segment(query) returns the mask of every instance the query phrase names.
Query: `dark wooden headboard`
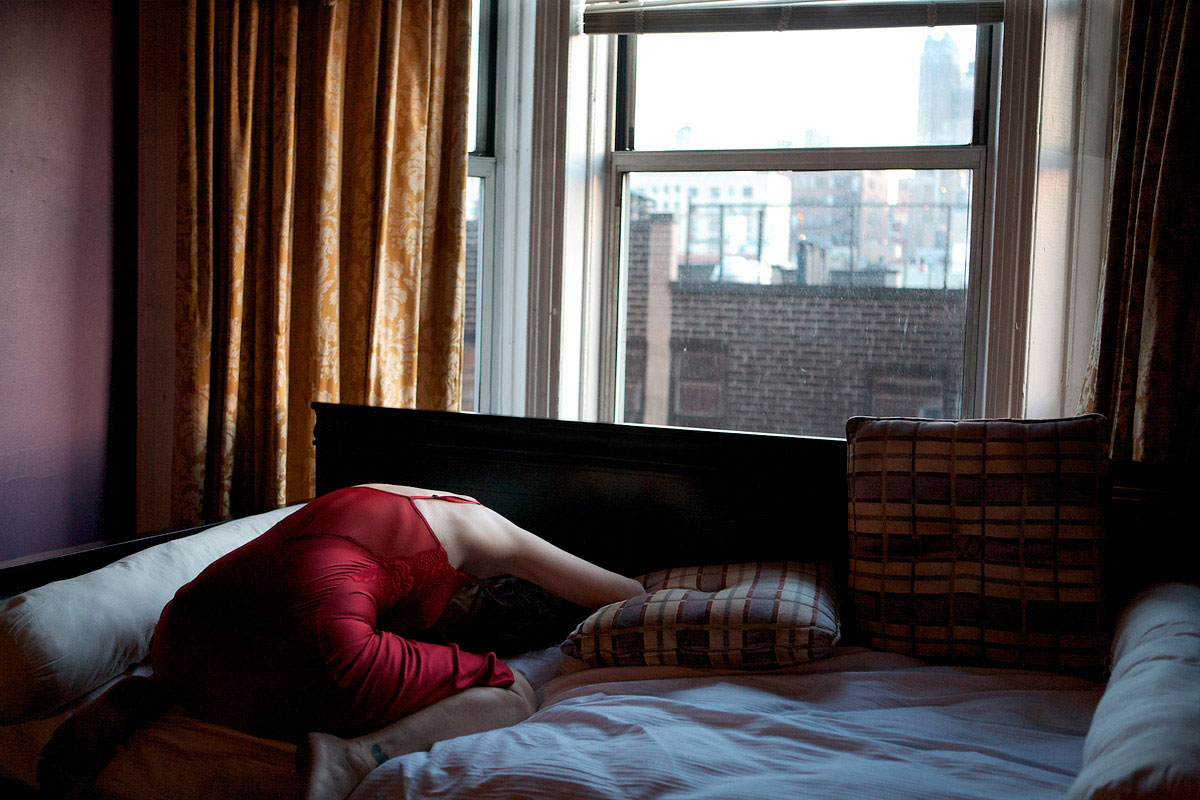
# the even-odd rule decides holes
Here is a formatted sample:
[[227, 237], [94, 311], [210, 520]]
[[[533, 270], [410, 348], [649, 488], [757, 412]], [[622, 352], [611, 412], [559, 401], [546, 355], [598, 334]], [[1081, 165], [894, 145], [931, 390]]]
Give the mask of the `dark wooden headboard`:
[[830, 439], [505, 417], [316, 403], [317, 493], [367, 482], [396, 483], [469, 494], [528, 530], [576, 554], [627, 575], [673, 566], [757, 560], [822, 560], [845, 565], [845, 441]]
[[[503, 417], [316, 403], [317, 494], [357, 483], [388, 482], [455, 491], [474, 496], [527, 529], [587, 559], [630, 575], [670, 566], [782, 559], [830, 561], [843, 579], [846, 565], [845, 441], [831, 439]], [[1197, 469], [1114, 462], [1112, 472], [1107, 581], [1114, 612], [1139, 588], [1161, 580], [1200, 580], [1195, 562], [1163, 554], [1180, 552], [1195, 523], [1192, 498], [1200, 479]], [[205, 529], [202, 525], [0, 569], [0, 598], [95, 569], [144, 548]]]
[[[471, 494], [531, 531], [583, 557], [626, 574], [689, 564], [785, 559], [830, 561], [844, 580], [847, 558], [845, 474], [847, 445], [844, 440], [404, 410], [316, 403], [317, 494], [357, 483], [392, 482]], [[1122, 462], [1112, 463], [1107, 569], [1108, 599], [1114, 615], [1134, 593], [1150, 583], [1172, 580], [1200, 581], [1197, 569], [1190, 560], [1163, 558], [1195, 523], [1189, 500], [1200, 480], [1196, 470]]]

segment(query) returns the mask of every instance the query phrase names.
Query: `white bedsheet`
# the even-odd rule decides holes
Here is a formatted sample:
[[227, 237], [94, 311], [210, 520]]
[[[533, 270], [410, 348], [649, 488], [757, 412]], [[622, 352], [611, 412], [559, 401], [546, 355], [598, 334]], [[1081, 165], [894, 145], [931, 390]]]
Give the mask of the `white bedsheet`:
[[441, 743], [431, 751], [393, 759], [375, 770], [351, 796], [356, 800], [383, 798], [670, 798], [674, 800], [709, 798], [791, 798], [896, 800], [948, 798], [1061, 798], [1080, 767], [1083, 740], [1103, 686], [1082, 680], [1036, 672], [923, 666], [919, 661], [882, 653], [844, 648], [832, 657], [782, 675], [724, 674], [666, 668], [587, 669], [555, 678], [542, 688], [540, 711], [521, 725]]
[[[1043, 673], [925, 666], [913, 658], [842, 646], [829, 658], [771, 675], [655, 667], [590, 669], [551, 650], [510, 660], [538, 688], [540, 711], [518, 726], [437, 744], [432, 751], [391, 760], [374, 771], [352, 796], [357, 800], [381, 798], [672, 798], [787, 798], [894, 800], [918, 798], [1061, 798], [1079, 769], [1084, 736], [1103, 687], [1090, 682]], [[98, 787], [107, 796], [126, 800], [290, 797], [297, 794], [290, 745], [263, 740], [169, 713], [138, 731], [104, 772]], [[54, 728], [55, 720], [0, 730], [0, 772], [31, 783], [37, 754]]]

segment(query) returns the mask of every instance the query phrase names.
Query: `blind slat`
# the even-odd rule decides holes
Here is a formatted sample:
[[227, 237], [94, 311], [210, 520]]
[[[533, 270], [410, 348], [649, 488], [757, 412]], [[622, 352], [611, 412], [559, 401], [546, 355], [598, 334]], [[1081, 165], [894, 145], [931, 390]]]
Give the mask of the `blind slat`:
[[1003, 0], [939, 0], [935, 2], [917, 2], [901, 0], [894, 2], [813, 2], [784, 5], [768, 3], [755, 4], [685, 3], [657, 2], [616, 4], [609, 0], [603, 3], [590, 3], [583, 11], [583, 31], [587, 34], [598, 34], [776, 31], [992, 24], [1003, 21]]

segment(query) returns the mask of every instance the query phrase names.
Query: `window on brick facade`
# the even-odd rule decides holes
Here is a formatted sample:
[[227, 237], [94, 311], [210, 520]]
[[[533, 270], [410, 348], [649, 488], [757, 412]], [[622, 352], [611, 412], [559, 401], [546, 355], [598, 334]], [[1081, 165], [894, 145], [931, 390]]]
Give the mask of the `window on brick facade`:
[[678, 341], [673, 343], [671, 355], [671, 370], [668, 389], [670, 400], [668, 424], [689, 427], [713, 427], [714, 420], [722, 420], [726, 415], [724, 398], [727, 386], [725, 345], [721, 342], [707, 341]]
[[624, 418], [631, 422], [643, 420], [645, 403], [646, 350], [644, 338], [629, 338], [626, 342], [625, 355]]
[[872, 376], [870, 387], [871, 394], [869, 414], [876, 416], [924, 417], [945, 417], [947, 405], [954, 407], [956, 391], [953, 375], [940, 376], [920, 375], [901, 376], [890, 370], [884, 374]]
[[[623, 111], [610, 155], [623, 197], [609, 250], [623, 273], [624, 328], [609, 332], [623, 350], [624, 421], [841, 437], [847, 417], [863, 414], [956, 418], [974, 409], [975, 353], [969, 349], [979, 315], [980, 229], [985, 193], [990, 63], [996, 25], [990, 22], [970, 25], [786, 32], [652, 33], [619, 37], [617, 108]], [[683, 202], [670, 206], [658, 201], [661, 188], [685, 186]], [[710, 58], [713, 52], [736, 53], [735, 61]]]

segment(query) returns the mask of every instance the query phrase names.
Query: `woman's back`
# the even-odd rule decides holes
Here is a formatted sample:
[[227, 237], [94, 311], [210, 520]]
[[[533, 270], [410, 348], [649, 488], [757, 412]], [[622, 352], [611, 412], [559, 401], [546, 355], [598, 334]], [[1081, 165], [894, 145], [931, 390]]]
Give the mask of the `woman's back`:
[[454, 647], [412, 641], [433, 625], [455, 591], [474, 580], [452, 568], [442, 547], [409, 497], [366, 487], [337, 490], [310, 503], [260, 537], [215, 562], [179, 592], [163, 612], [150, 649], [155, 676], [175, 692], [190, 711], [206, 719], [257, 734], [294, 738], [310, 730], [344, 731], [369, 730], [407, 711], [470, 685], [498, 685], [511, 680], [511, 672], [493, 657], [461, 653]]

